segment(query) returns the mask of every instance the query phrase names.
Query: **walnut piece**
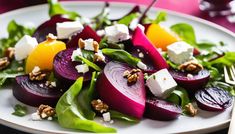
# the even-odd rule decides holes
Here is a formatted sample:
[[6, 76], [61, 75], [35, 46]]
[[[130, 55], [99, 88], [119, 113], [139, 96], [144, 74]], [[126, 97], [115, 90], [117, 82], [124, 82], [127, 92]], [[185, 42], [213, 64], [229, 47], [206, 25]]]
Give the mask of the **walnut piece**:
[[203, 66], [196, 61], [195, 60], [191, 60], [191, 61], [186, 62], [182, 64], [178, 67], [178, 69], [184, 72], [194, 73], [195, 74], [202, 70], [203, 70]]
[[6, 66], [7, 68], [10, 63], [9, 59], [6, 57], [2, 57], [4, 58], [0, 58], [0, 70], [2, 70], [6, 68]]
[[37, 81], [44, 80], [46, 77], [46, 73], [43, 73], [37, 65], [35, 68], [34, 66], [34, 70], [33, 68], [32, 72], [29, 73], [29, 79], [33, 81]]
[[106, 112], [107, 112], [107, 111], [109, 108], [109, 106], [99, 99], [91, 101], [91, 106], [92, 104], [93, 109], [101, 113]]
[[198, 110], [195, 108], [194, 107], [192, 104], [193, 103], [187, 103], [189, 104], [185, 105], [185, 109], [188, 114], [193, 117], [198, 113]]
[[130, 71], [126, 70], [123, 74], [123, 77], [126, 78], [127, 78], [127, 82], [130, 84], [131, 83], [136, 83], [136, 81], [137, 81], [139, 77], [138, 72], [142, 71], [139, 69], [133, 69]]
[[6, 49], [4, 53], [4, 56], [11, 60], [12, 59], [14, 58], [15, 50], [14, 48], [10, 47]]
[[40, 116], [42, 119], [49, 118], [50, 117], [54, 117], [56, 113], [55, 109], [49, 106], [50, 105], [45, 105], [41, 104], [38, 108], [37, 112]]

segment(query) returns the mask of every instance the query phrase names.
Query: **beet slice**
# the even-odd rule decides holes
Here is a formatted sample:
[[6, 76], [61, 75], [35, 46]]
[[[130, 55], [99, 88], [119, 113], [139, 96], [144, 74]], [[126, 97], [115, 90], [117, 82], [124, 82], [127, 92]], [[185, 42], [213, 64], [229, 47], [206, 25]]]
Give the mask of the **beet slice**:
[[191, 74], [194, 76], [191, 78], [187, 77], [188, 73], [172, 69], [169, 70], [170, 73], [177, 83], [178, 84], [182, 87], [188, 90], [189, 92], [193, 93], [197, 90], [201, 89], [206, 85], [209, 80], [210, 76], [210, 72], [208, 70], [204, 69], [200, 71], [196, 74]]
[[137, 28], [136, 28], [132, 37], [132, 39], [134, 46], [140, 46], [144, 48], [145, 50], [149, 55], [152, 60], [153, 63], [155, 68], [158, 70], [165, 69], [163, 68], [168, 68], [168, 65], [166, 61], [165, 60], [158, 51], [151, 43], [147, 38], [143, 31], [142, 30], [138, 25]]
[[101, 40], [101, 37], [97, 35], [97, 34], [91, 27], [87, 25], [87, 27], [86, 25], [81, 33], [78, 33], [72, 36], [72, 37], [67, 43], [67, 48], [71, 48], [76, 47], [78, 46], [78, 42], [79, 38], [81, 38], [85, 40], [86, 39], [92, 38], [93, 39], [98, 42], [102, 41]]
[[48, 34], [51, 33], [54, 35], [57, 35], [56, 27], [56, 23], [60, 23], [69, 21], [73, 21], [72, 20], [65, 18], [61, 15], [56, 15], [52, 17], [51, 18], [51, 19], [45, 22], [38, 27], [35, 31], [33, 35], [33, 37], [35, 37], [39, 43], [45, 41]]
[[208, 88], [205, 89], [201, 90], [200, 90], [195, 93], [195, 96], [198, 107], [204, 110], [209, 111], [224, 111], [224, 110], [232, 105], [232, 97], [229, 93], [229, 92], [217, 87], [212, 87]]
[[47, 104], [45, 105], [55, 106], [57, 102], [63, 93], [60, 89], [54, 88], [49, 88], [49, 87], [45, 85], [46, 81], [31, 81], [28, 76], [29, 75], [23, 75], [21, 76], [17, 76], [13, 84], [13, 94], [16, 99], [28, 105], [37, 107], [41, 104]]
[[69, 87], [76, 81], [76, 79], [82, 76], [84, 77], [84, 80], [85, 82], [91, 80], [92, 72], [90, 71], [84, 74], [82, 73], [78, 73], [75, 67], [77, 65], [82, 64], [79, 62], [74, 62], [71, 60], [71, 56], [73, 52], [76, 49], [71, 48], [69, 49], [67, 49], [60, 52], [55, 56], [53, 64], [54, 72], [55, 76], [58, 80], [60, 85], [61, 86], [67, 89]]
[[178, 106], [172, 103], [164, 101], [164, 100], [157, 99], [156, 97], [151, 97], [153, 98], [148, 98], [146, 101], [146, 107], [144, 115], [146, 117], [155, 120], [167, 121], [177, 119], [182, 112], [181, 108]]
[[[147, 65], [147, 69], [142, 71], [144, 71], [144, 73], [148, 73], [151, 74], [157, 71], [157, 70], [153, 64], [153, 63], [149, 55], [143, 48], [144, 47], [136, 46], [138, 47], [133, 47], [130, 53], [134, 56], [140, 59], [141, 59], [142, 62], [146, 65]], [[143, 55], [143, 57], [139, 57], [142, 55]]]
[[136, 118], [141, 119], [143, 115], [145, 107], [145, 95], [146, 97], [144, 82], [144, 77], [142, 72], [139, 72], [139, 78], [135, 84], [129, 85], [128, 86], [127, 79], [123, 77], [123, 75], [124, 71], [134, 69], [132, 68], [126, 64], [117, 62], [109, 62], [105, 67], [98, 79], [97, 82], [96, 88], [101, 99], [102, 100], [109, 105], [110, 108], [116, 110], [120, 112]]

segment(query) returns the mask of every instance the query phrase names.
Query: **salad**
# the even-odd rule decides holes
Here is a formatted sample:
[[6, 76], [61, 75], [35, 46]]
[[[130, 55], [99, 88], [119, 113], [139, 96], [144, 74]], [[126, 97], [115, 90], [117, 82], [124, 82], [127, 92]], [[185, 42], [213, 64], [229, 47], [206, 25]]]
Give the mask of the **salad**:
[[12, 85], [13, 95], [16, 99], [25, 104], [25, 107], [19, 104], [15, 105], [13, 115], [20, 116], [24, 116], [29, 113], [27, 111], [27, 105], [33, 106], [39, 108], [31, 116], [33, 121], [38, 121], [49, 120], [57, 122], [61, 127], [92, 132], [116, 132], [116, 129], [94, 121], [95, 117], [102, 117], [103, 122], [113, 124], [116, 120], [120, 120], [134, 124], [138, 123], [144, 118], [155, 120], [166, 121], [177, 120], [179, 116], [187, 116], [192, 117], [197, 116], [198, 109], [214, 112], [222, 112], [232, 105], [233, 97], [235, 94], [233, 86], [225, 82], [223, 72], [225, 66], [229, 67], [235, 63], [235, 53], [226, 49], [226, 43], [222, 42], [214, 43], [207, 40], [197, 41], [193, 28], [190, 24], [184, 23], [178, 23], [166, 28], [161, 24], [168, 20], [166, 12], [158, 12], [155, 19], [150, 18], [147, 14], [140, 11], [139, 6], [135, 6], [130, 12], [121, 18], [113, 20], [108, 18], [109, 12], [109, 4], [106, 3], [101, 13], [92, 18], [87, 18], [76, 12], [66, 10], [56, 0], [48, 0], [50, 19], [45, 22], [36, 28], [28, 27], [19, 24], [13, 20], [8, 24], [8, 38], [0, 38], [0, 86]]

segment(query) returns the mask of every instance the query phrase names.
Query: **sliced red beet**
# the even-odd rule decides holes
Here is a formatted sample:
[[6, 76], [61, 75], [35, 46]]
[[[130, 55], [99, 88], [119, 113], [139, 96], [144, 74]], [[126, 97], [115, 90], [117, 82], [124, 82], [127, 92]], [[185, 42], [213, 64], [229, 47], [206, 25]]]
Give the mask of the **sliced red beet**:
[[177, 119], [178, 117], [182, 112], [181, 108], [178, 106], [172, 103], [167, 102], [163, 100], [158, 99], [154, 97], [155, 98], [148, 98], [146, 101], [146, 106], [144, 116], [151, 119], [156, 120], [167, 121]]
[[45, 41], [48, 34], [51, 33], [54, 35], [57, 35], [56, 28], [56, 23], [60, 23], [68, 21], [72, 21], [72, 20], [65, 18], [61, 15], [56, 15], [52, 17], [51, 18], [51, 19], [45, 22], [38, 27], [35, 31], [33, 35], [33, 37], [35, 37], [36, 38], [38, 42], [42, 42]]
[[212, 88], [207, 88], [203, 90], [200, 90], [195, 93], [195, 96], [198, 107], [204, 110], [209, 111], [222, 111], [231, 106], [232, 104], [232, 100], [233, 100], [231, 95], [226, 91], [220, 88], [216, 87], [210, 87]]
[[138, 46], [137, 47], [133, 47], [130, 53], [134, 56], [140, 59], [141, 59], [142, 62], [147, 65], [147, 69], [142, 71], [144, 71], [144, 73], [149, 73], [151, 74], [157, 71], [155, 67], [152, 62], [152, 61], [150, 57], [148, 53], [147, 55], [147, 53], [142, 47]]
[[91, 75], [92, 75], [91, 71], [88, 72], [84, 74], [82, 73], [78, 73], [75, 67], [77, 65], [82, 64], [78, 62], [74, 62], [71, 60], [71, 56], [73, 52], [76, 49], [71, 48], [69, 49], [67, 49], [60, 52], [55, 56], [53, 64], [54, 72], [54, 73], [56, 77], [60, 83], [62, 87], [67, 88], [71, 86], [76, 80], [78, 78], [82, 76], [84, 77], [84, 80], [85, 82], [91, 80]]
[[101, 37], [97, 35], [97, 34], [91, 27], [87, 25], [87, 27], [86, 25], [81, 33], [78, 33], [72, 36], [72, 38], [68, 41], [67, 46], [67, 48], [71, 48], [79, 46], [78, 45], [78, 40], [81, 38], [85, 40], [86, 39], [92, 38], [93, 39], [98, 42], [102, 41], [101, 40]]
[[191, 74], [194, 76], [191, 78], [187, 77], [188, 73], [179, 71], [177, 70], [170, 69], [169, 71], [170, 73], [177, 83], [177, 84], [186, 89], [190, 92], [192, 93], [196, 91], [197, 90], [201, 89], [206, 85], [209, 80], [210, 76], [210, 72], [209, 71], [205, 69], [200, 71], [196, 74]]
[[13, 86], [13, 94], [16, 99], [28, 105], [29, 105], [37, 107], [41, 104], [47, 104], [45, 105], [55, 106], [57, 102], [63, 93], [60, 89], [55, 88], [51, 88], [45, 85], [46, 81], [31, 81], [28, 76], [29, 75], [23, 75], [21, 76], [17, 76], [15, 79]]
[[165, 69], [163, 68], [168, 68], [168, 65], [166, 61], [165, 60], [158, 51], [151, 43], [147, 38], [143, 31], [142, 30], [138, 25], [137, 28], [136, 28], [132, 37], [132, 39], [134, 46], [139, 46], [144, 48], [145, 50], [149, 55], [153, 63], [155, 68], [158, 70]]
[[117, 62], [109, 62], [105, 67], [103, 71], [98, 78], [96, 88], [101, 99], [102, 100], [110, 106], [110, 108], [136, 118], [141, 119], [143, 115], [145, 107], [145, 98], [146, 94], [145, 92], [144, 77], [142, 72], [139, 72], [139, 77], [136, 83], [128, 86], [127, 79], [123, 77], [123, 75], [124, 71], [128, 70], [132, 70], [134, 68], [132, 68], [126, 64]]

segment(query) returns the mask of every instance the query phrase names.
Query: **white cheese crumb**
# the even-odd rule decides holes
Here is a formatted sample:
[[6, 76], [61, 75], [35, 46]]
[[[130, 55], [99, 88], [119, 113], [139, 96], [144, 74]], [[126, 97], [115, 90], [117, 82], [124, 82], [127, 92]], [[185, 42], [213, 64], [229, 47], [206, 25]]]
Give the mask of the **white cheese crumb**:
[[133, 32], [135, 30], [138, 25], [139, 19], [140, 18], [137, 18], [133, 19], [130, 23], [129, 27]]
[[80, 48], [79, 48], [75, 50], [74, 50], [72, 54], [71, 59], [73, 61], [75, 61], [77, 56], [82, 56], [82, 53]]
[[46, 119], [50, 121], [54, 119], [52, 117], [48, 117], [48, 118]]
[[93, 51], [94, 51], [94, 44], [93, 46], [94, 39], [90, 38], [85, 40], [84, 39], [85, 45], [84, 49], [86, 50]]
[[141, 58], [144, 58], [144, 54], [141, 52], [137, 55]]
[[81, 64], [83, 65], [78, 65], [74, 67], [76, 68], [78, 73], [85, 73], [89, 71], [89, 68], [87, 64]]
[[191, 74], [187, 74], [187, 78], [191, 79], [192, 77], [193, 79], [193, 75]]
[[139, 24], [136, 26], [138, 27], [144, 32], [145, 31], [145, 27], [143, 25]]
[[18, 61], [20, 61], [26, 58], [27, 58], [27, 57], [35, 48], [38, 44], [37, 40], [35, 39], [37, 38], [34, 38], [28, 35], [24, 35], [15, 45], [15, 59]]
[[31, 119], [34, 121], [38, 121], [42, 120], [40, 116], [36, 111], [35, 113], [31, 114]]
[[108, 122], [111, 121], [111, 117], [109, 112], [104, 113], [102, 114], [104, 121]]
[[50, 84], [54, 87], [56, 87], [56, 82], [51, 82]]
[[113, 124], [115, 122], [112, 120], [108, 123]]
[[146, 70], [147, 68], [147, 67], [143, 62], [139, 61], [137, 64], [137, 68], [138, 67], [141, 69]]
[[105, 35], [105, 30], [97, 30], [96, 34], [97, 32], [97, 35], [101, 36], [101, 37]]

